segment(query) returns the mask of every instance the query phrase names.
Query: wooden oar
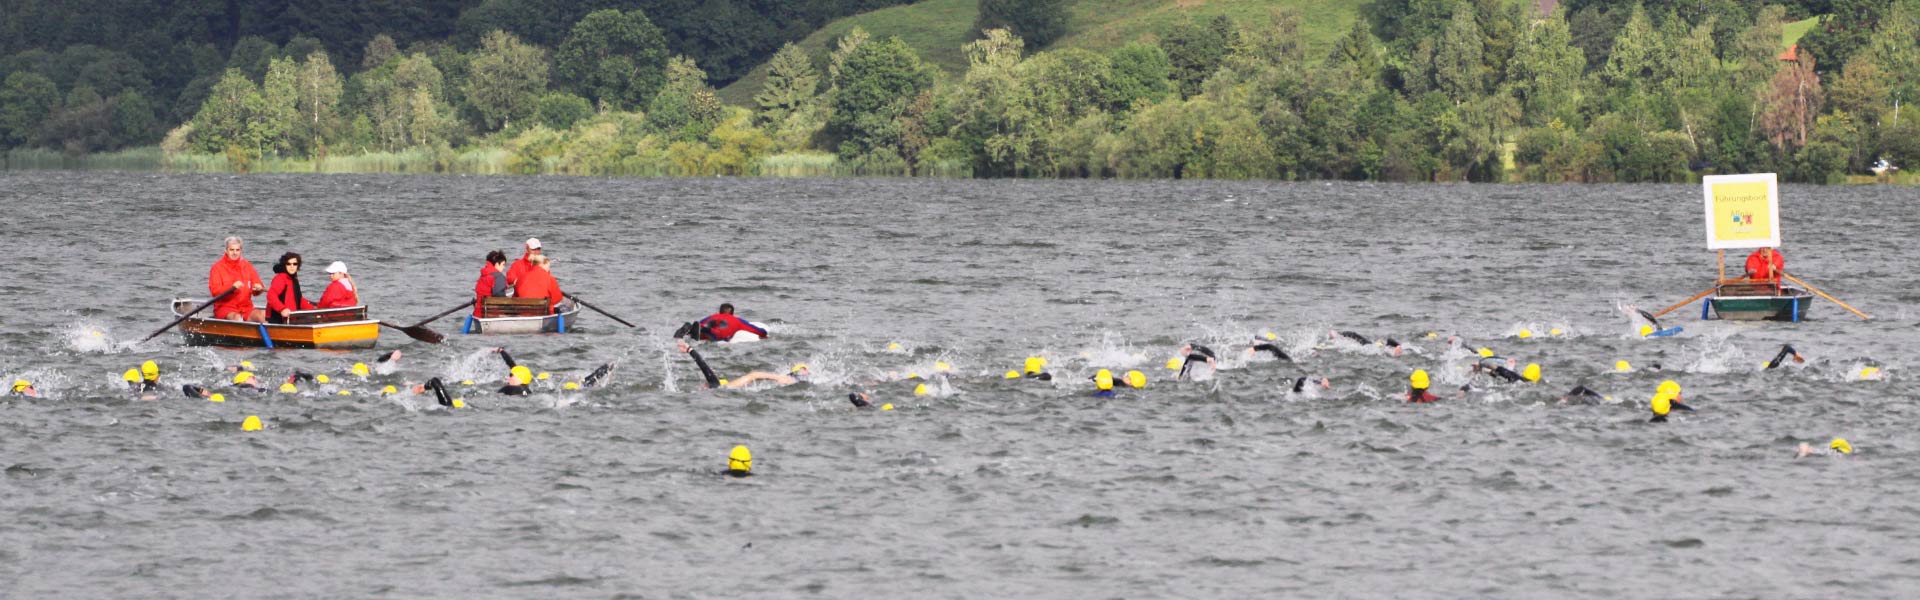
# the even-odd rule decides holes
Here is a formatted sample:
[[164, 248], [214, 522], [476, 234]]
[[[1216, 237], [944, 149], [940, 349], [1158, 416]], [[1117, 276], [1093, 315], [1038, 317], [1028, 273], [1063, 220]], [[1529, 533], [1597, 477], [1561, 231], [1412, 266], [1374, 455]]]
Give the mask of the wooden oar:
[[1654, 313], [1649, 320], [1656, 318], [1674, 310], [1678, 309], [1691, 303], [1714, 293], [1717, 289], [1717, 287], [1702, 292], [1687, 299], [1679, 303]]
[[1781, 275], [1788, 280], [1798, 284], [1804, 287], [1818, 295], [1846, 309], [1860, 317], [1864, 320], [1871, 320], [1870, 316], [1854, 308], [1811, 285], [1793, 276], [1782, 271]]
[[566, 297], [572, 299], [577, 303], [631, 328], [635, 328], [636, 326], [593, 305], [571, 294], [567, 294]]
[[428, 343], [437, 344], [444, 341], [444, 336], [422, 325], [407, 327], [384, 321], [379, 321], [379, 325], [399, 330], [412, 339]]
[[238, 289], [229, 289], [163, 327], [142, 339], [141, 343], [150, 340], [196, 314], [210, 307], [234, 293]]
[[419, 328], [439, 319], [475, 304], [475, 300], [470, 300], [461, 304], [436, 315], [428, 318], [407, 328], [400, 328], [404, 330], [412, 328]]

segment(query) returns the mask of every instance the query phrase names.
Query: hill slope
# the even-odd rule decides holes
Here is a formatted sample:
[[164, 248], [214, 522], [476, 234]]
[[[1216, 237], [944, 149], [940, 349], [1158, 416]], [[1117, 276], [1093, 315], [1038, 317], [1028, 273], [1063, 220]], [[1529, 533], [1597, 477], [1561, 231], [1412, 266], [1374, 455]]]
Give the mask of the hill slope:
[[[1302, 16], [1302, 31], [1312, 48], [1325, 49], [1352, 25], [1358, 3], [1346, 0], [1080, 0], [1072, 5], [1069, 33], [1050, 48], [1078, 47], [1102, 52], [1153, 35], [1184, 19], [1205, 20], [1223, 14], [1245, 22], [1264, 17], [1277, 7], [1287, 7]], [[923, 58], [951, 77], [964, 72], [967, 63], [960, 47], [973, 39], [978, 0], [928, 0], [914, 4], [883, 9], [835, 20], [797, 44], [821, 61], [829, 54], [832, 42], [858, 25], [877, 38], [897, 36], [918, 50]], [[761, 88], [767, 75], [763, 64], [720, 92], [728, 104], [751, 105], [751, 96]]]

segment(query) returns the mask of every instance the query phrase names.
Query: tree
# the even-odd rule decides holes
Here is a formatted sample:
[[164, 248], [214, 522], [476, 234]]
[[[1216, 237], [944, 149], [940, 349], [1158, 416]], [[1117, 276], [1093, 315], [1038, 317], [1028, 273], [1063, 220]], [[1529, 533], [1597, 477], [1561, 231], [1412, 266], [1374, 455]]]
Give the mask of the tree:
[[1356, 77], [1370, 81], [1378, 78], [1382, 67], [1379, 55], [1378, 41], [1368, 29], [1364, 20], [1356, 20], [1349, 32], [1338, 40], [1330, 54], [1328, 62], [1346, 67]]
[[298, 73], [297, 82], [298, 88], [296, 106], [300, 117], [295, 138], [301, 144], [301, 148], [309, 157], [325, 154], [326, 140], [338, 120], [338, 106], [343, 90], [342, 81], [325, 52], [315, 52], [307, 56]]
[[276, 58], [271, 60], [261, 88], [262, 103], [260, 111], [255, 116], [253, 125], [262, 129], [262, 149], [284, 152], [294, 149], [295, 131], [301, 127], [301, 114], [298, 107], [299, 91], [297, 67], [291, 58]]
[[1225, 57], [1232, 42], [1233, 24], [1224, 15], [1205, 24], [1189, 21], [1177, 24], [1163, 37], [1162, 46], [1168, 56], [1172, 71], [1172, 78], [1182, 96], [1191, 96], [1199, 92], [1201, 83], [1216, 70]]
[[1644, 9], [1636, 5], [1626, 23], [1621, 29], [1608, 54], [1605, 65], [1600, 72], [1601, 81], [1611, 89], [1627, 94], [1658, 87], [1664, 79], [1664, 70], [1661, 61], [1665, 59], [1665, 50], [1658, 35]]
[[1463, 3], [1457, 6], [1442, 36], [1434, 58], [1435, 64], [1434, 71], [1439, 90], [1447, 95], [1458, 105], [1482, 96], [1487, 85], [1488, 69], [1484, 62], [1484, 40], [1471, 6]]
[[1036, 49], [1045, 47], [1066, 33], [1068, 23], [1067, 0], [978, 0], [979, 13], [974, 25], [975, 31], [984, 32], [995, 29], [1005, 29], [1024, 40]]
[[469, 101], [479, 113], [485, 131], [511, 130], [515, 121], [525, 122], [533, 113], [548, 81], [545, 50], [522, 43], [512, 34], [497, 30], [483, 37], [482, 46], [472, 64], [472, 76], [464, 90]]
[[258, 87], [239, 69], [229, 69], [213, 87], [193, 121], [193, 150], [204, 153], [223, 153], [232, 148], [243, 157], [258, 158], [262, 130], [252, 125], [262, 110], [264, 102]]
[[830, 55], [828, 65], [828, 80], [831, 85], [837, 86], [841, 76], [841, 71], [844, 67], [847, 60], [858, 47], [870, 40], [869, 34], [862, 28], [855, 26], [845, 35], [836, 40], [835, 49]]
[[1561, 10], [1556, 10], [1543, 21], [1530, 29], [1522, 39], [1509, 63], [1506, 77], [1510, 93], [1520, 101], [1521, 111], [1528, 123], [1538, 126], [1544, 125], [1557, 118], [1564, 124], [1574, 121], [1582, 71], [1586, 62], [1581, 49], [1571, 43], [1571, 32]]
[[1814, 56], [1803, 49], [1794, 61], [1781, 61], [1774, 77], [1760, 98], [1761, 111], [1758, 116], [1760, 128], [1774, 147], [1790, 153], [1807, 144], [1810, 131], [1824, 99], [1820, 78], [1814, 67]]
[[562, 131], [572, 128], [576, 123], [594, 116], [594, 110], [591, 104], [584, 98], [563, 92], [549, 92], [541, 98], [536, 115], [540, 123], [550, 129]]
[[811, 100], [818, 89], [819, 76], [810, 58], [794, 44], [788, 43], [770, 59], [767, 80], [760, 93], [755, 95], [754, 100], [768, 114], [770, 119], [777, 120]]
[[16, 71], [6, 77], [4, 84], [0, 84], [0, 147], [15, 147], [23, 145], [36, 138], [40, 126], [59, 105], [60, 99], [57, 87], [49, 78], [34, 72]]
[[705, 73], [689, 57], [675, 56], [668, 61], [666, 86], [654, 97], [647, 110], [647, 120], [650, 125], [674, 141], [693, 142], [705, 139], [722, 116], [724, 107], [714, 90], [707, 85]]
[[1856, 52], [1866, 46], [1888, 8], [1893, 3], [1888, 0], [1824, 0], [1827, 9], [1817, 25], [1799, 40], [1798, 47], [1822, 57], [1816, 72], [1824, 76], [1831, 70], [1841, 69]]
[[1143, 43], [1131, 43], [1114, 50], [1110, 57], [1112, 72], [1108, 88], [1103, 95], [1108, 103], [1108, 110], [1117, 113], [1131, 111], [1137, 104], [1159, 102], [1168, 97], [1173, 90], [1170, 78], [1172, 67], [1166, 52], [1157, 46]]
[[617, 110], [647, 105], [664, 83], [667, 46], [660, 30], [638, 9], [626, 11], [608, 9], [591, 12], [579, 21], [554, 55], [553, 73], [560, 86], [604, 106]]
[[368, 42], [365, 48], [361, 65], [363, 69], [373, 69], [385, 64], [389, 60], [399, 55], [399, 51], [393, 39], [385, 33], [377, 35]]
[[848, 150], [860, 154], [878, 148], [896, 149], [900, 141], [898, 124], [893, 121], [906, 113], [908, 103], [933, 86], [933, 72], [909, 45], [897, 37], [890, 37], [884, 41], [859, 44], [848, 54], [836, 80], [830, 103], [833, 112], [828, 121], [828, 132], [851, 146]]

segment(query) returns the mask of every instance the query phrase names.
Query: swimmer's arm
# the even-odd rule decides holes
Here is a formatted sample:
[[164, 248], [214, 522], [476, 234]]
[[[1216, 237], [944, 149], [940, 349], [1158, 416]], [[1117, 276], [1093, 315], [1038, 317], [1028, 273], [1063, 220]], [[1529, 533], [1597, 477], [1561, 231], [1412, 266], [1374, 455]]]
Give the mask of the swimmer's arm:
[[503, 348], [496, 348], [495, 351], [500, 354], [508, 369], [510, 370], [517, 366], [517, 364], [506, 349], [502, 347]]
[[798, 381], [792, 377], [763, 371], [754, 371], [729, 381], [726, 387], [733, 388], [742, 388], [759, 381], [772, 381], [780, 385], [792, 385]]
[[721, 386], [717, 376], [697, 350], [689, 348], [687, 353], [694, 361], [701, 371], [706, 383], [706, 387], [710, 389]]

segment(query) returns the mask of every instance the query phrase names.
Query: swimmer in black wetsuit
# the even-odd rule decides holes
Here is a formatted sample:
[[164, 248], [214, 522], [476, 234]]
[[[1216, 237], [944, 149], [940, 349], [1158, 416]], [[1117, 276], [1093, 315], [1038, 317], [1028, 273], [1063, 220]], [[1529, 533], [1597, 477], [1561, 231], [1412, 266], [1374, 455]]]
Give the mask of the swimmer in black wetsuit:
[[1311, 383], [1321, 389], [1331, 389], [1331, 384], [1329, 379], [1325, 377], [1309, 376], [1303, 376], [1295, 379], [1292, 384], [1291, 391], [1296, 394], [1305, 392], [1307, 385]]
[[532, 377], [530, 369], [517, 364], [504, 347], [499, 347], [492, 350], [499, 354], [509, 370], [509, 375], [504, 386], [497, 390], [499, 394], [518, 396], [526, 396], [531, 394], [530, 386], [532, 382]]
[[1183, 346], [1178, 352], [1183, 358], [1176, 380], [1186, 380], [1192, 366], [1196, 360], [1204, 361], [1209, 367], [1217, 370], [1217, 361], [1215, 353], [1207, 347], [1197, 344], [1190, 343]]
[[1250, 357], [1259, 352], [1268, 352], [1274, 355], [1277, 360], [1285, 362], [1296, 362], [1279, 347], [1272, 342], [1260, 340], [1256, 337], [1254, 345], [1247, 350], [1247, 355]]
[[1593, 405], [1608, 400], [1606, 396], [1583, 385], [1577, 385], [1556, 400], [1562, 404], [1570, 404]]
[[1768, 370], [1774, 369], [1780, 366], [1785, 359], [1791, 357], [1794, 363], [1799, 364], [1805, 363], [1803, 356], [1799, 353], [1790, 345], [1783, 345], [1777, 354], [1768, 362], [1764, 368]]
[[[1329, 332], [1329, 337], [1333, 339], [1345, 338], [1354, 341], [1363, 346], [1376, 344], [1376, 342], [1354, 331], [1342, 330], [1334, 330]], [[1394, 356], [1400, 356], [1403, 351], [1402, 344], [1393, 338], [1389, 337], [1377, 343], [1387, 348], [1389, 353]]]

